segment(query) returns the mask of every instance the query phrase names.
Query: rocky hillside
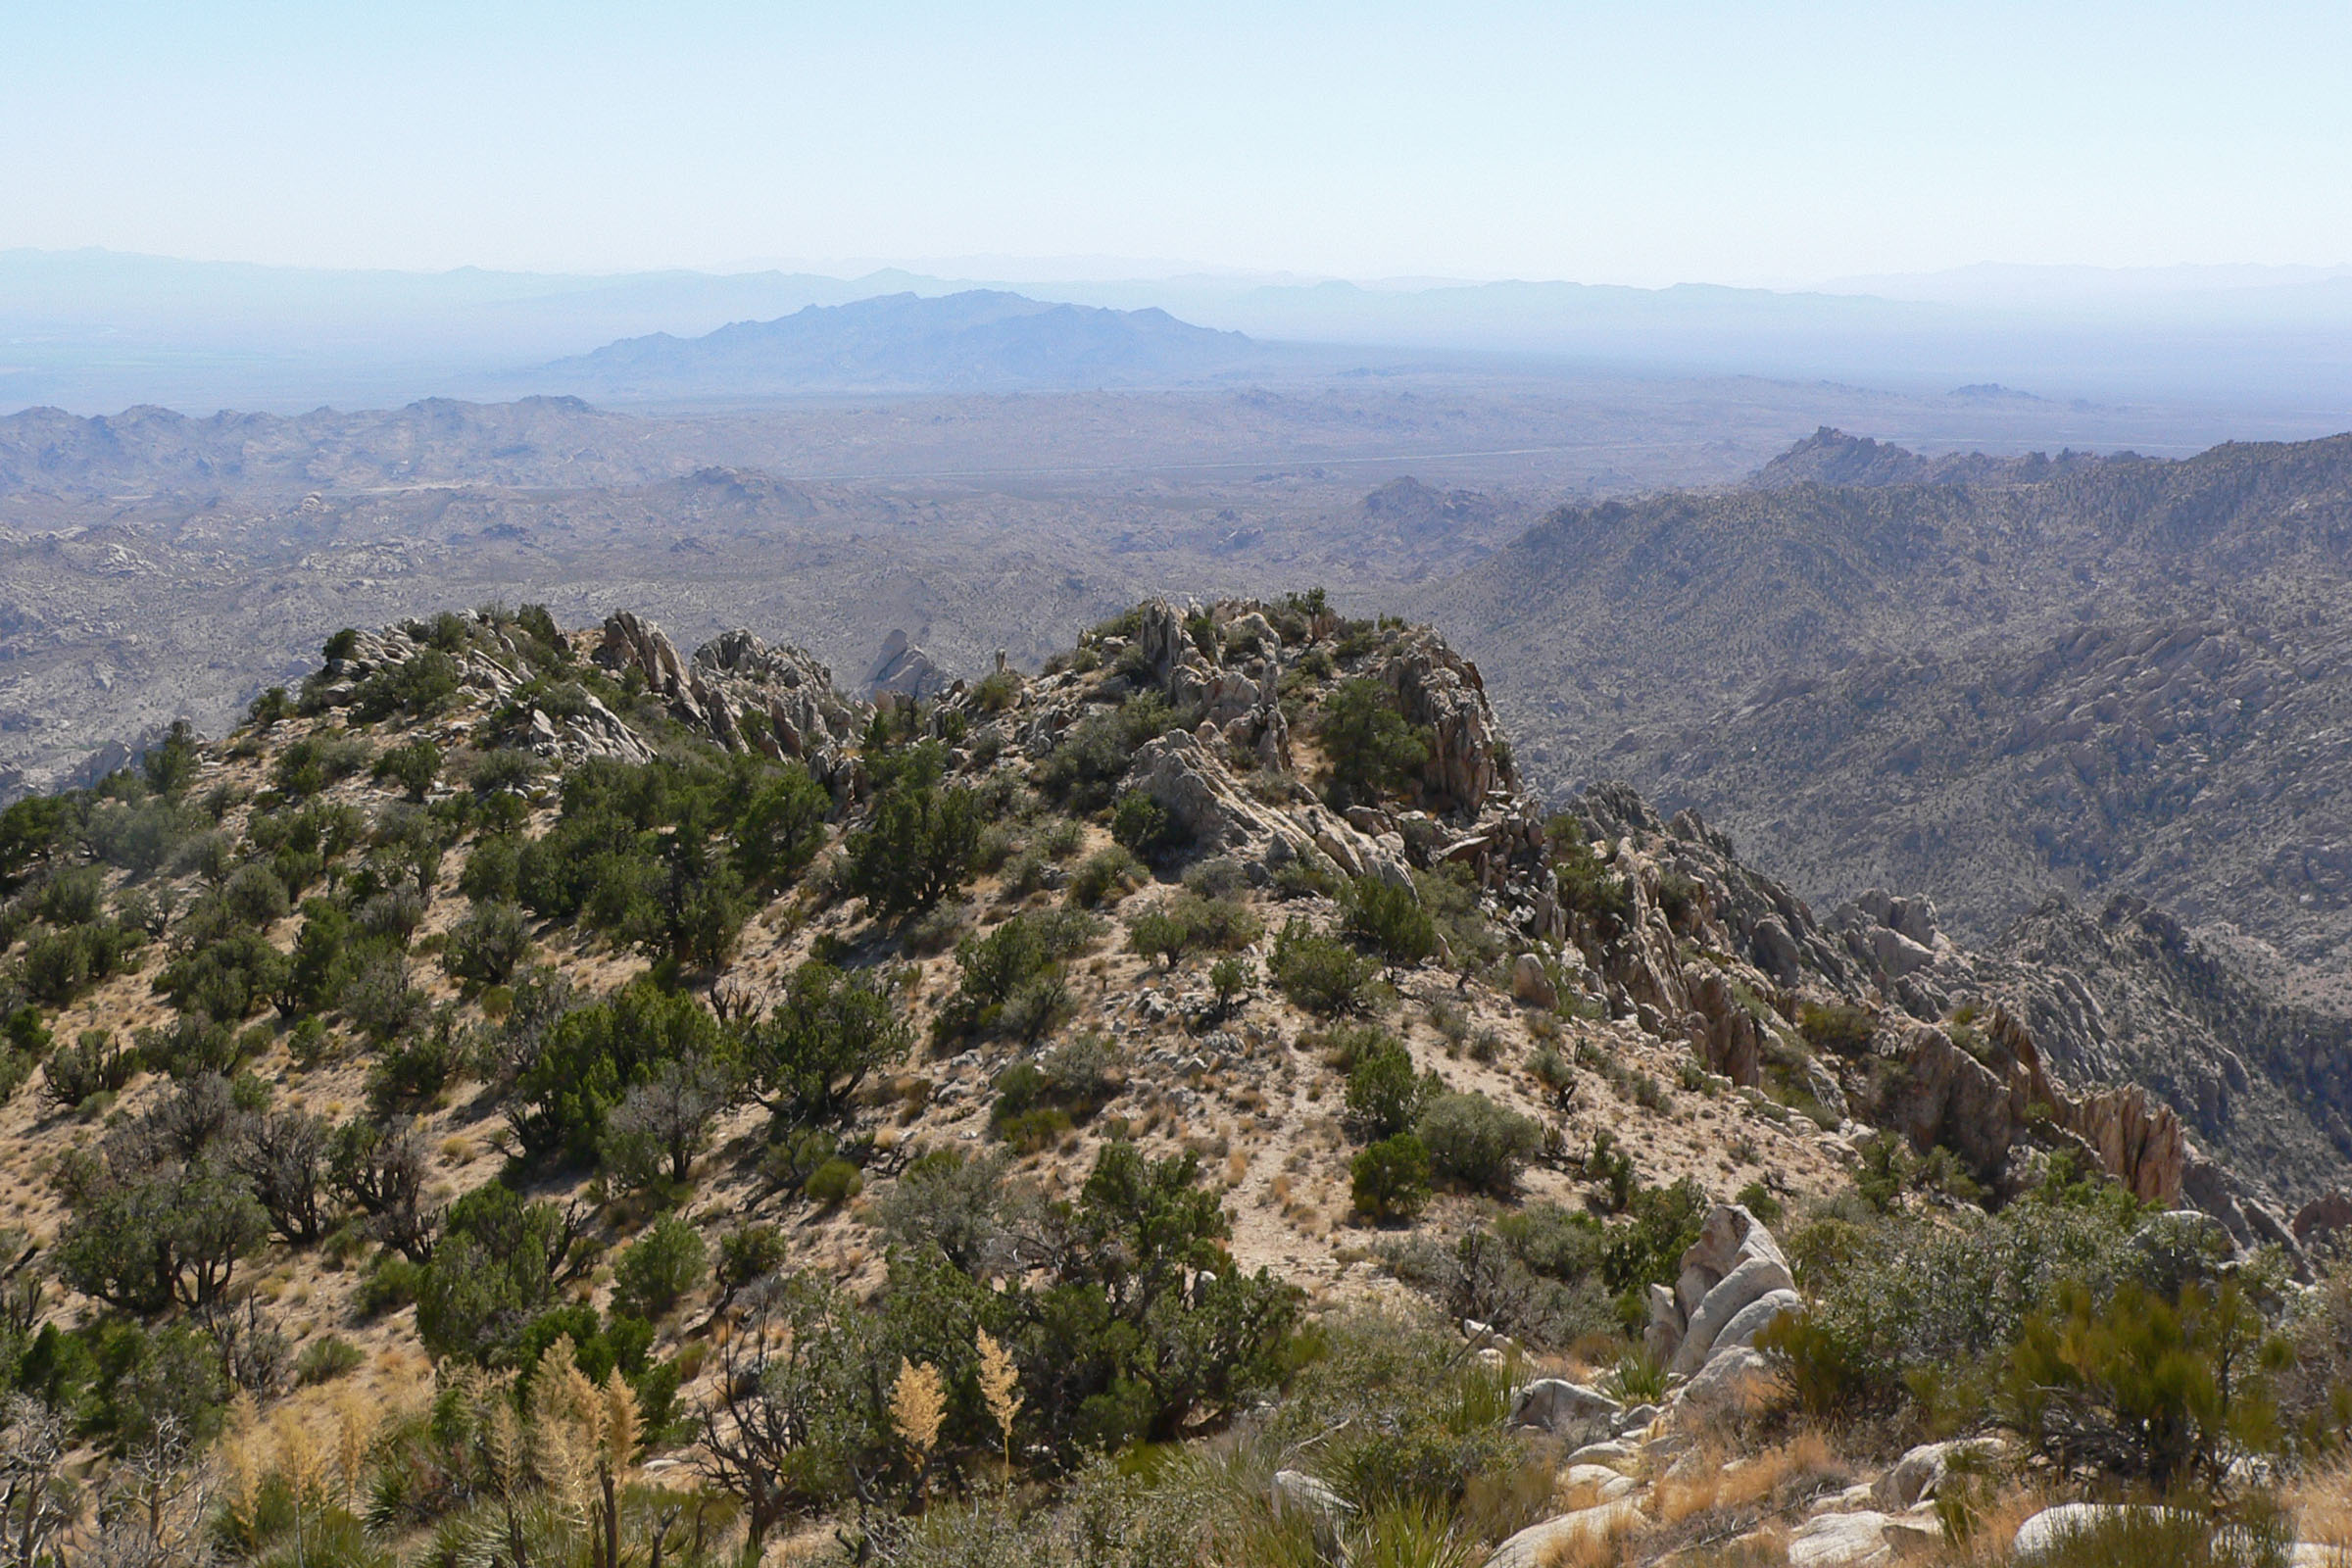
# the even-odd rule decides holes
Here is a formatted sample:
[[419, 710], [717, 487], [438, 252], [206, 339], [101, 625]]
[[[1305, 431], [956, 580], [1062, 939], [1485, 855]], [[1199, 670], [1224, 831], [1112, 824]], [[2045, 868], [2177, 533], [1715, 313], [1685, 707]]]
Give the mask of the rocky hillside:
[[[687, 655], [634, 614], [567, 632], [535, 607], [337, 633], [318, 669], [218, 744], [177, 733], [91, 790], [20, 802], [0, 815], [7, 976], [0, 1171], [17, 1230], [5, 1326], [12, 1442], [80, 1478], [38, 1522], [47, 1539], [167, 1561], [169, 1507], [130, 1504], [224, 1423], [214, 1537], [256, 1562], [332, 1525], [352, 1561], [459, 1550], [716, 1553], [745, 1538], [905, 1562], [926, 1497], [1072, 1476], [1100, 1449], [1326, 1421], [1340, 1369], [1405, 1352], [1403, 1379], [1484, 1377], [1444, 1419], [1481, 1466], [1510, 1424], [1614, 1443], [1628, 1471], [1690, 1452], [1709, 1402], [1765, 1365], [1754, 1339], [1808, 1299], [1758, 1215], [1870, 1198], [1919, 1225], [2025, 1223], [2060, 1199], [2120, 1215], [2119, 1248], [2154, 1207], [2193, 1209], [2201, 1253], [2282, 1281], [2310, 1265], [2270, 1198], [2306, 1196], [2225, 1169], [2160, 1096], [2092, 1073], [2135, 1066], [2056, 936], [2039, 956], [1970, 957], [1917, 902], [1877, 897], [1826, 923], [1688, 811], [1664, 821], [1630, 790], [1602, 789], [1548, 816], [1525, 793], [1476, 669], [1424, 627], [1343, 619], [1317, 595], [1182, 611], [1155, 600], [1094, 629], [1035, 678], [1004, 666], [925, 700], [847, 695], [808, 653], [734, 630]], [[1514, 1565], [1554, 1549], [1529, 1529], [1609, 1480], [1557, 1467], [1446, 1530]], [[1285, 1530], [1373, 1528], [1374, 1469], [1340, 1491], [1301, 1468], [1249, 1494]], [[1428, 1310], [1458, 1319], [1436, 1352], [1360, 1315]], [[1563, 1375], [1618, 1364], [1605, 1412], [1575, 1378], [1528, 1381], [1533, 1351]], [[2219, 1019], [2220, 994], [2149, 990], [2147, 1005]]]
[[1496, 703], [1523, 738], [1530, 779], [1555, 794], [1589, 778], [1627, 777], [1669, 808], [1696, 804], [1781, 876], [1827, 904], [1878, 887], [1924, 890], [1967, 938], [1984, 945], [2057, 891], [2095, 906], [2122, 893], [2176, 912], [2190, 928], [2267, 948], [2298, 999], [2341, 1009], [2352, 1003], [2352, 777], [2345, 717], [2351, 710], [2352, 436], [2293, 445], [2230, 445], [2180, 463], [2118, 457], [1924, 458], [1826, 431], [1779, 460], [1750, 487], [1563, 511], [1425, 602], [1497, 676]]

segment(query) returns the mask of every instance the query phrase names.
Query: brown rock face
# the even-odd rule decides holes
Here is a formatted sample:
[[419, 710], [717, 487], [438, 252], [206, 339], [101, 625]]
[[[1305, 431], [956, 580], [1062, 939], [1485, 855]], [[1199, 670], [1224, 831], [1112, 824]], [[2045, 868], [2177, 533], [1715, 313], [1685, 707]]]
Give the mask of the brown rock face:
[[2328, 1192], [2303, 1205], [2294, 1216], [2290, 1230], [2298, 1242], [2307, 1248], [2324, 1246], [2336, 1240], [2339, 1234], [2352, 1229], [2352, 1194], [2340, 1188]]
[[1434, 753], [1423, 773], [1433, 809], [1475, 815], [1496, 790], [1515, 791], [1518, 782], [1498, 734], [1478, 669], [1433, 634], [1421, 633], [1390, 660], [1381, 677], [1396, 694], [1407, 722], [1428, 727], [1435, 735]]
[[1690, 999], [1698, 1023], [1699, 1042], [1710, 1069], [1731, 1079], [1736, 1086], [1750, 1087], [1761, 1082], [1763, 1032], [1756, 1018], [1735, 996], [1729, 977], [1718, 969], [1703, 971], [1690, 988]]

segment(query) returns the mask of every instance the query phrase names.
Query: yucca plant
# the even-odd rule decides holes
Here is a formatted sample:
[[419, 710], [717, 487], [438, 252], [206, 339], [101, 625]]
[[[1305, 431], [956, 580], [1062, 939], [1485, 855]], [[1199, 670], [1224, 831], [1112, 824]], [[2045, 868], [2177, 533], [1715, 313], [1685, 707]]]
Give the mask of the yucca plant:
[[1350, 1537], [1347, 1558], [1351, 1568], [1472, 1568], [1486, 1555], [1483, 1548], [1456, 1529], [1451, 1507], [1425, 1499], [1390, 1502], [1372, 1510]]

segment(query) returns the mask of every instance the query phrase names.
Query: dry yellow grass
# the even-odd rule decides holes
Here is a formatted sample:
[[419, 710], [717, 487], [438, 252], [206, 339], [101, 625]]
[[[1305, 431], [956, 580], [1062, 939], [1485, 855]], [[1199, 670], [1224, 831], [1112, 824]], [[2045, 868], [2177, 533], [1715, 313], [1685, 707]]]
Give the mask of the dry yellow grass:
[[2352, 1461], [2341, 1461], [2307, 1476], [2286, 1494], [2285, 1500], [2297, 1519], [2297, 1536], [2300, 1541], [2327, 1547], [2339, 1554], [2346, 1564], [2352, 1564]]
[[1538, 1568], [1617, 1568], [1636, 1559], [1635, 1544], [1642, 1525], [1642, 1516], [1630, 1509], [1597, 1527], [1567, 1535], [1549, 1544], [1540, 1558]]
[[1784, 1507], [1812, 1493], [1844, 1484], [1854, 1472], [1818, 1429], [1807, 1429], [1779, 1445], [1744, 1458], [1727, 1459], [1725, 1448], [1711, 1445], [1701, 1450], [1700, 1462], [1682, 1475], [1661, 1476], [1653, 1491], [1649, 1512], [1660, 1527], [1673, 1527], [1703, 1515]]

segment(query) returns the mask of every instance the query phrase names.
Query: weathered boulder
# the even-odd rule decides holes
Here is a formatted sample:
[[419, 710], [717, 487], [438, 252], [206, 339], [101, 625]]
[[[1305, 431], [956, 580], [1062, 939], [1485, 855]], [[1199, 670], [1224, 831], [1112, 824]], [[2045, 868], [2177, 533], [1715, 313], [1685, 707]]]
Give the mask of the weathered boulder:
[[1749, 1348], [1728, 1348], [1710, 1358], [1677, 1396], [1677, 1407], [1701, 1413], [1728, 1409], [1744, 1404], [1757, 1393], [1769, 1385], [1773, 1377], [1771, 1365], [1761, 1353]]
[[1957, 1464], [1997, 1459], [2007, 1446], [1997, 1436], [1924, 1445], [1911, 1449], [1877, 1479], [1870, 1489], [1873, 1501], [1883, 1508], [1900, 1511], [1936, 1496], [1944, 1479]]
[[952, 678], [932, 661], [922, 649], [911, 644], [905, 630], [894, 627], [887, 635], [867, 675], [865, 686], [868, 696], [877, 697], [887, 693], [925, 702], [950, 688]]
[[1883, 1033], [1884, 1054], [1892, 1057], [1897, 1069], [1877, 1075], [1877, 1091], [1866, 1109], [1866, 1120], [1901, 1133], [1919, 1152], [1943, 1143], [1957, 1152], [1981, 1180], [1991, 1181], [2003, 1167], [2024, 1121], [2024, 1105], [2009, 1082], [1958, 1046], [1942, 1027], [1913, 1022], [1890, 1042]]
[[1530, 1526], [1507, 1539], [1486, 1559], [1485, 1568], [1544, 1568], [1571, 1550], [1629, 1534], [1642, 1525], [1644, 1517], [1634, 1498], [1626, 1497], [1569, 1513]]
[[1894, 1547], [1887, 1538], [1890, 1521], [1886, 1514], [1873, 1510], [1827, 1512], [1808, 1519], [1791, 1534], [1786, 1551], [1789, 1568], [1878, 1568], [1894, 1560]]
[[1609, 1465], [1572, 1462], [1555, 1477], [1555, 1489], [1567, 1499], [1587, 1498], [1592, 1502], [1604, 1502], [1628, 1495], [1639, 1490], [1640, 1482]]
[[680, 717], [700, 726], [708, 719], [688, 689], [686, 667], [670, 641], [658, 625], [622, 609], [605, 617], [599, 642], [591, 657], [600, 665], [621, 673], [634, 668], [642, 677], [648, 690], [671, 706]]
[[1709, 1290], [1696, 1310], [1691, 1312], [1683, 1337], [1668, 1367], [1669, 1374], [1688, 1375], [1705, 1364], [1720, 1335], [1731, 1322], [1766, 1297], [1780, 1293], [1795, 1296], [1793, 1281], [1787, 1265], [1778, 1256], [1758, 1254], [1745, 1257]]
[[1544, 1008], [1556, 1006], [1558, 1000], [1557, 989], [1540, 956], [1533, 953], [1521, 953], [1514, 961], [1511, 976], [1511, 986], [1514, 999], [1521, 1003]]
[[1507, 1425], [1512, 1429], [1542, 1431], [1579, 1446], [1611, 1436], [1613, 1422], [1621, 1408], [1619, 1402], [1594, 1389], [1563, 1379], [1551, 1378], [1536, 1380], [1518, 1391]]
[[1784, 986], [1794, 986], [1802, 976], [1802, 951], [1780, 916], [1768, 915], [1756, 921], [1749, 934], [1749, 954], [1759, 969]]
[[1687, 1374], [1700, 1367], [1726, 1325], [1770, 1292], [1794, 1290], [1786, 1259], [1771, 1233], [1744, 1206], [1721, 1203], [1709, 1211], [1697, 1240], [1683, 1254], [1677, 1286], [1651, 1285], [1649, 1293], [1650, 1322], [1644, 1336], [1645, 1347], [1677, 1372]]
[[1154, 599], [1140, 606], [1140, 622], [1136, 640], [1151, 680], [1164, 690], [1171, 682], [1177, 669], [1188, 661], [1203, 663], [1186, 633], [1183, 614], [1164, 599]]
[[1283, 858], [1312, 846], [1313, 839], [1285, 814], [1258, 802], [1235, 787], [1230, 775], [1193, 733], [1177, 730], [1148, 742], [1135, 754], [1126, 783], [1150, 797], [1204, 851], [1232, 851], [1278, 842], [1284, 846]]
[[1736, 1347], [1752, 1347], [1758, 1335], [1784, 1314], [1802, 1311], [1802, 1298], [1792, 1289], [1773, 1291], [1755, 1300], [1725, 1323], [1710, 1348], [1711, 1354]]
[[1697, 1041], [1708, 1068], [1730, 1079], [1735, 1086], [1748, 1087], [1760, 1084], [1764, 1031], [1755, 1016], [1739, 1001], [1729, 977], [1719, 969], [1709, 966], [1701, 969], [1688, 991], [1698, 1022]]
[[1579, 1465], [1595, 1465], [1620, 1468], [1638, 1461], [1640, 1452], [1631, 1445], [1612, 1439], [1585, 1445], [1571, 1453], [1567, 1463], [1572, 1467]]
[[2335, 1239], [2338, 1233], [2352, 1228], [2352, 1194], [2338, 1187], [2305, 1203], [2295, 1214], [2290, 1229], [2297, 1242], [2307, 1248], [2321, 1247]]
[[2165, 1511], [2154, 1504], [2065, 1503], [2043, 1510], [2029, 1517], [2019, 1526], [2012, 1541], [2011, 1555], [2022, 1560], [2044, 1553], [2071, 1537], [2132, 1515], [2154, 1518]]

